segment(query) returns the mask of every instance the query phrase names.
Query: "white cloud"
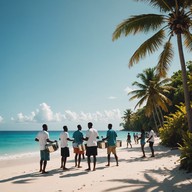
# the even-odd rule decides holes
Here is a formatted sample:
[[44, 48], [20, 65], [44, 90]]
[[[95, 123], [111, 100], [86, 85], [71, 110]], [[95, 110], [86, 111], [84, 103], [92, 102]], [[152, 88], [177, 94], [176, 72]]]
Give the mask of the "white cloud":
[[114, 96], [109, 96], [108, 99], [113, 100], [118, 98]]
[[3, 121], [3, 117], [1, 115], [0, 117], [0, 123], [4, 122]]
[[41, 103], [43, 104], [40, 104], [38, 109], [27, 116], [22, 113], [18, 113], [16, 118], [13, 118], [12, 116], [11, 120], [18, 122], [41, 122], [39, 123], [46, 122], [61, 122], [65, 120], [76, 122], [83, 121], [99, 121], [114, 120], [121, 119], [121, 113], [119, 109], [107, 110], [106, 110], [103, 112], [96, 111], [95, 113], [86, 113], [82, 111], [83, 112], [77, 113], [75, 112], [70, 110], [66, 110], [63, 115], [61, 112], [54, 113], [52, 110], [50, 106], [45, 103]]

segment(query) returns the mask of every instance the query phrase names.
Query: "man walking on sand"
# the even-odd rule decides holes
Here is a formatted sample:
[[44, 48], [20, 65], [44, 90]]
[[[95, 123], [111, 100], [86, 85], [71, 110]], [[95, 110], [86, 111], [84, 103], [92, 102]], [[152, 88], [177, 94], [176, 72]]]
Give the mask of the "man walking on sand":
[[86, 137], [85, 139], [87, 142], [86, 155], [87, 157], [88, 167], [87, 171], [90, 171], [91, 169], [91, 164], [90, 166], [91, 161], [90, 157], [93, 156], [93, 171], [97, 170], [96, 169], [96, 164], [97, 148], [97, 139], [99, 139], [98, 133], [97, 130], [92, 127], [93, 126], [92, 122], [89, 122], [88, 124], [88, 128], [89, 128], [86, 133]]
[[104, 140], [102, 141], [107, 140], [107, 148], [108, 160], [108, 164], [105, 166], [110, 166], [110, 154], [113, 153], [115, 157], [117, 167], [118, 165], [118, 158], [116, 154], [116, 140], [117, 134], [112, 128], [112, 124], [108, 124], [108, 129], [106, 138], [101, 139]]
[[149, 137], [147, 141], [148, 143], [149, 141], [149, 146], [151, 150], [152, 155], [151, 156], [151, 157], [155, 157], [154, 152], [154, 147], [153, 149], [154, 141], [155, 134], [154, 131], [153, 132], [152, 127], [149, 134]]
[[39, 142], [40, 150], [40, 168], [39, 172], [42, 172], [42, 174], [49, 173], [45, 171], [47, 165], [47, 161], [51, 160], [50, 159], [50, 155], [48, 151], [45, 146], [46, 146], [47, 142], [52, 143], [57, 141], [55, 140], [56, 141], [51, 141], [49, 138], [48, 128], [49, 127], [45, 124], [42, 125], [43, 130], [38, 133], [35, 139], [35, 141]]

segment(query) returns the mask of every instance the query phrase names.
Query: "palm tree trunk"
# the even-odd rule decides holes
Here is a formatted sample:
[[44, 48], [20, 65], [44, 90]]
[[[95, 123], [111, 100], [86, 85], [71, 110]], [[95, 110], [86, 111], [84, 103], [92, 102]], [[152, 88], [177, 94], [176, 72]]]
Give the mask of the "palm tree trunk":
[[158, 106], [158, 110], [160, 114], [162, 125], [163, 127], [164, 121], [164, 116], [163, 116], [161, 108]]
[[154, 110], [152, 111], [154, 122], [155, 122], [156, 130], [157, 132], [158, 130], [157, 122], [155, 117]]
[[160, 118], [159, 115], [158, 110], [157, 112], [157, 108], [158, 107], [154, 106], [157, 117], [157, 118], [159, 122], [159, 124], [162, 128], [162, 123]]
[[182, 71], [182, 76], [184, 92], [185, 103], [187, 115], [188, 124], [188, 128], [191, 133], [192, 131], [192, 112], [190, 104], [190, 99], [188, 87], [187, 82], [187, 74], [186, 69], [184, 56], [182, 44], [182, 39], [181, 34], [177, 34], [178, 51], [179, 51], [180, 62]]

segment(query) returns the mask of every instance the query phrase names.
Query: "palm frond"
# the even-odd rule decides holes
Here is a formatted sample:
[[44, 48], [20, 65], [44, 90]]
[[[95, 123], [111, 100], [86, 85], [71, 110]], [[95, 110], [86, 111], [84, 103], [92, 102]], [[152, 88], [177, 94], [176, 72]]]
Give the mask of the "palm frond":
[[192, 34], [190, 32], [186, 32], [184, 33], [184, 37], [185, 41], [184, 39], [184, 44], [189, 51], [192, 51]]
[[148, 54], [150, 54], [154, 52], [162, 45], [163, 41], [165, 38], [165, 34], [163, 29], [162, 29], [159, 31], [154, 35], [143, 43], [135, 52], [131, 58], [129, 62], [129, 67], [130, 67], [139, 62], [139, 60], [144, 58], [148, 52]]
[[140, 1], [147, 2], [153, 7], [158, 8], [161, 10], [159, 11], [167, 12], [172, 10], [176, 7], [176, 3], [178, 7], [181, 8], [185, 8], [190, 7], [191, 4], [192, 6], [192, 1], [190, 0], [176, 0], [178, 1], [172, 0], [134, 0], [136, 1]]
[[147, 86], [146, 85], [135, 81], [135, 82], [132, 83], [133, 86], [136, 86], [142, 89], [147, 89]]
[[144, 90], [136, 90], [129, 92], [128, 95], [135, 95], [131, 97], [130, 100], [137, 99], [142, 97], [146, 95], [146, 91]]
[[145, 101], [147, 100], [146, 96], [144, 96], [144, 97], [140, 99], [138, 103], [135, 105], [134, 109], [136, 109], [138, 107], [142, 106]]
[[169, 41], [165, 44], [164, 49], [160, 55], [159, 61], [157, 65], [156, 72], [157, 70], [157, 75], [161, 77], [165, 77], [167, 74], [167, 72], [169, 68], [169, 66], [172, 61], [174, 53], [173, 51], [172, 44], [170, 42], [170, 38]]
[[112, 39], [113, 41], [117, 39], [122, 35], [124, 35], [126, 36], [130, 34], [135, 34], [139, 32], [147, 32], [151, 30], [155, 30], [159, 28], [162, 24], [164, 21], [164, 17], [163, 15], [153, 14], [141, 14], [143, 15], [139, 15], [133, 16], [128, 19], [127, 19], [121, 23], [117, 26], [115, 31], [114, 31]]

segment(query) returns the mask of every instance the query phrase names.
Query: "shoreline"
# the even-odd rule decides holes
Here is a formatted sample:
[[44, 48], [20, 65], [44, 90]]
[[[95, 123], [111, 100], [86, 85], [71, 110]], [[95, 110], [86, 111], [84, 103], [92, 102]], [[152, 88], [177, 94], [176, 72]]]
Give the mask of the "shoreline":
[[117, 154], [119, 158], [119, 166], [116, 166], [113, 154], [111, 157], [111, 166], [106, 168], [107, 158], [106, 149], [98, 149], [96, 171], [92, 171], [88, 172], [84, 170], [87, 168], [87, 163], [86, 159], [81, 161], [82, 168], [78, 168], [74, 167], [74, 155], [72, 150], [70, 147], [70, 156], [67, 160], [66, 166], [70, 171], [64, 171], [60, 169], [60, 149], [56, 152], [51, 153], [51, 160], [48, 162], [47, 167], [48, 174], [39, 174], [39, 155], [32, 158], [31, 156], [21, 159], [5, 161], [0, 161], [0, 168], [1, 174], [0, 178], [1, 190], [4, 192], [17, 191], [34, 192], [32, 191], [41, 192], [43, 186], [43, 191], [52, 192], [105, 192], [114, 191], [123, 192], [127, 191], [134, 192], [160, 192], [158, 191], [168, 192], [172, 191], [176, 192], [180, 192], [181, 190], [185, 190], [185, 192], [191, 192], [192, 180], [192, 173], [188, 174], [184, 171], [179, 169], [179, 150], [173, 150], [159, 145], [159, 140], [157, 138], [154, 146], [156, 158], [150, 158], [151, 153], [147, 143], [145, 148], [147, 158], [141, 158], [142, 154], [139, 144], [132, 143], [133, 148], [126, 148], [126, 143], [124, 140], [122, 147], [117, 148]]

